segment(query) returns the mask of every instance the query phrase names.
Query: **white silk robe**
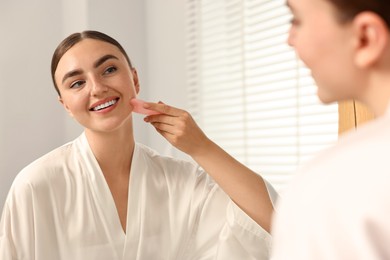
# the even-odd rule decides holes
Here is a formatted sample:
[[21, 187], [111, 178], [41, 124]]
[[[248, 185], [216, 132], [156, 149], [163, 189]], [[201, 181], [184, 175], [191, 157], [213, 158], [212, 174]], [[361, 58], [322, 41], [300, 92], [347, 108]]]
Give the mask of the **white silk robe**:
[[[113, 198], [103, 175], [83, 133], [79, 138], [45, 155], [22, 170], [13, 183], [4, 207], [0, 225], [0, 259], [61, 260], [113, 260], [117, 259], [148, 260], [165, 259], [169, 260], [204, 259], [235, 259], [239, 260], [256, 259], [268, 259], [271, 241], [270, 235], [239, 209], [208, 175], [197, 166], [192, 163], [161, 156], [141, 144], [136, 144], [133, 157], [129, 186], [127, 224], [126, 234], [122, 229]], [[270, 193], [273, 193], [272, 187], [268, 186]]]
[[390, 105], [386, 114], [342, 136], [337, 145], [325, 151], [301, 169], [296, 178], [282, 195], [277, 205], [272, 229], [273, 235], [273, 260], [379, 260], [390, 259]]

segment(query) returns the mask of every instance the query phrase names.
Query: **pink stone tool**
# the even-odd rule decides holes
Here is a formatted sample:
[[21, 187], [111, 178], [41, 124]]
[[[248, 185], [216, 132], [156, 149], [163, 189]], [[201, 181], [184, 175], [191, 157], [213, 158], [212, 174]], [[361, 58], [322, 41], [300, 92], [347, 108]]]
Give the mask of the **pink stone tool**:
[[130, 102], [133, 107], [133, 112], [146, 115], [153, 115], [160, 114], [160, 113], [155, 111], [144, 108], [143, 105], [145, 102], [145, 101], [138, 99], [134, 98], [130, 100]]

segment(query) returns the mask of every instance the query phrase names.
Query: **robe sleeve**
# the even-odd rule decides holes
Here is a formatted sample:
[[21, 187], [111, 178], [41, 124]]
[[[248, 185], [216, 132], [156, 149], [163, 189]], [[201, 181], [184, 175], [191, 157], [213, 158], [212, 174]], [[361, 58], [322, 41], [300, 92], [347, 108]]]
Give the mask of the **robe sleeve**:
[[[194, 233], [190, 247], [196, 252], [191, 255], [191, 259], [228, 260], [238, 259], [255, 260], [264, 260], [269, 259], [271, 248], [271, 235], [259, 225], [237, 206], [217, 184], [211, 182], [207, 184], [210, 188], [206, 196], [203, 206], [201, 210], [197, 228]], [[271, 185], [266, 182], [271, 201], [275, 202], [277, 196]]]
[[5, 204], [2, 215], [0, 223], [0, 259], [8, 260], [15, 259], [15, 251], [12, 246], [10, 242], [10, 238], [6, 235], [11, 232], [9, 232], [10, 227], [9, 223], [10, 215], [10, 211], [8, 205], [9, 204]]
[[5, 260], [11, 260], [15, 259], [22, 260], [31, 260], [35, 259], [34, 244], [34, 239], [33, 202], [31, 188], [30, 186], [22, 181], [18, 181], [16, 180], [12, 186], [4, 206], [0, 224], [0, 259]]
[[[271, 241], [272, 243], [271, 235], [255, 222], [232, 201], [230, 201], [227, 208], [227, 221], [221, 233], [231, 233], [224, 242], [220, 243], [220, 255], [218, 259], [227, 259], [228, 255], [225, 256], [224, 252], [229, 252], [229, 248], [233, 248], [235, 243], [239, 243], [247, 254], [254, 259], [269, 259], [271, 250]], [[272, 204], [275, 205], [278, 195], [272, 186], [265, 180], [266, 185]]]

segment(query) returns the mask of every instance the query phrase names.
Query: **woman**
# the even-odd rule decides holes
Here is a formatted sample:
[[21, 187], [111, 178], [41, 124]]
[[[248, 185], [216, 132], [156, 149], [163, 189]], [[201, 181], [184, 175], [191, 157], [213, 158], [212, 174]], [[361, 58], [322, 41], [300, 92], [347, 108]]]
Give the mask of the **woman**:
[[351, 99], [355, 99], [364, 103], [376, 114], [376, 119], [360, 128], [342, 136], [336, 146], [326, 151], [303, 168], [296, 179], [284, 194], [277, 207], [277, 213], [272, 228], [274, 237], [273, 260], [292, 259], [330, 259], [334, 260], [357, 259], [390, 259], [390, 159], [390, 29], [390, 2], [386, 0], [287, 0], [293, 16], [288, 42], [311, 70], [312, 74], [318, 85], [318, 96], [325, 103]]
[[[130, 101], [135, 98], [140, 89], [137, 73], [124, 50], [117, 41], [102, 33], [94, 31], [71, 34], [55, 50], [52, 60], [52, 77], [60, 101], [65, 108], [86, 130], [75, 140], [56, 149], [27, 166], [16, 178], [11, 188], [4, 208], [0, 226], [0, 259], [37, 259], [41, 260], [68, 259], [228, 259], [268, 259], [270, 240], [269, 230], [272, 206], [267, 186], [261, 177], [248, 170], [236, 175], [232, 168], [223, 173], [214, 171], [216, 163], [203, 156], [204, 148], [191, 149], [195, 140], [200, 147], [206, 147], [214, 155], [209, 158], [222, 157], [230, 162], [231, 167], [244, 168], [220, 149], [205, 136], [187, 113], [169, 106], [167, 112], [182, 114], [171, 127], [180, 133], [177, 145], [200, 162], [208, 174], [195, 164], [161, 156], [149, 148], [135, 142], [132, 129], [132, 117], [133, 107]], [[165, 109], [166, 105], [154, 104]], [[188, 128], [182, 133], [183, 125]]]

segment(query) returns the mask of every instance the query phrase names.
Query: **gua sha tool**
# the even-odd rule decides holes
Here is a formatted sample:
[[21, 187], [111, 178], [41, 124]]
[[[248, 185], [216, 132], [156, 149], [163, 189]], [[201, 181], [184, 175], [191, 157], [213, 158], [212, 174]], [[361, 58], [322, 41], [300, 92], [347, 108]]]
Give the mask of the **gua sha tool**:
[[146, 115], [153, 115], [160, 114], [160, 113], [155, 111], [144, 108], [143, 106], [145, 102], [145, 101], [138, 99], [134, 98], [130, 100], [130, 102], [133, 107], [133, 112]]

